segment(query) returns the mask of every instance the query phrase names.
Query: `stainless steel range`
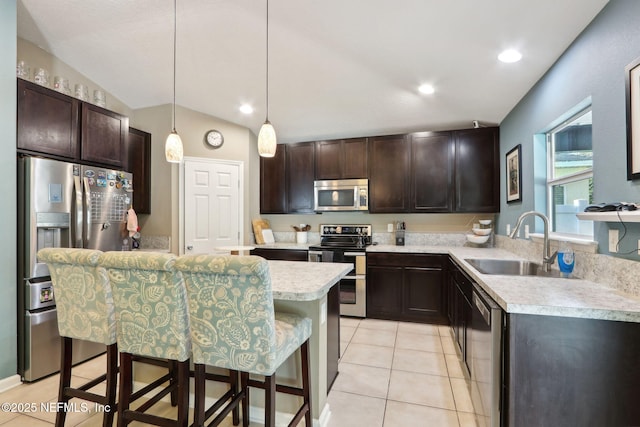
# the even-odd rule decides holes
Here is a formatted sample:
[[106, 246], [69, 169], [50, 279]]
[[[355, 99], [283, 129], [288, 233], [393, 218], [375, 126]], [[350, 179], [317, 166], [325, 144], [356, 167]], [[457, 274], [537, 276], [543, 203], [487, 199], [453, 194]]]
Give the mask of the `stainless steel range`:
[[310, 246], [308, 260], [312, 262], [328, 262], [351, 263], [355, 266], [352, 271], [340, 281], [340, 313], [345, 316], [366, 317], [366, 247], [372, 244], [372, 228], [370, 224], [366, 225], [360, 224], [334, 225], [320, 225], [320, 234], [321, 240], [320, 245]]

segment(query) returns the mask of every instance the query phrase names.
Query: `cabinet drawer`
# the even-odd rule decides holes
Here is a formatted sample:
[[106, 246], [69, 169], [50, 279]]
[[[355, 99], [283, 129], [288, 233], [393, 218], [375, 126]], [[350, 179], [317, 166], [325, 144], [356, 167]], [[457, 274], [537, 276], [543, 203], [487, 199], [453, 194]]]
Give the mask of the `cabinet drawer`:
[[367, 263], [371, 265], [391, 266], [410, 267], [436, 268], [440, 269], [444, 268], [447, 258], [446, 256], [434, 254], [409, 254], [387, 253], [367, 253]]

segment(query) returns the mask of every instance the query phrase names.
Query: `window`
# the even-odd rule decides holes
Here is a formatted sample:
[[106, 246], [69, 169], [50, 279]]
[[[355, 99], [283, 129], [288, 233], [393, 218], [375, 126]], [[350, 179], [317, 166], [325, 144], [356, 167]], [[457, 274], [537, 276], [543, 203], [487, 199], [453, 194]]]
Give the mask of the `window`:
[[587, 205], [593, 203], [593, 163], [592, 140], [592, 113], [590, 107], [569, 118], [546, 134], [547, 144], [547, 196], [548, 216], [551, 222], [552, 231], [558, 233], [593, 236], [593, 223], [589, 221], [581, 221], [577, 219], [576, 213], [582, 212]]

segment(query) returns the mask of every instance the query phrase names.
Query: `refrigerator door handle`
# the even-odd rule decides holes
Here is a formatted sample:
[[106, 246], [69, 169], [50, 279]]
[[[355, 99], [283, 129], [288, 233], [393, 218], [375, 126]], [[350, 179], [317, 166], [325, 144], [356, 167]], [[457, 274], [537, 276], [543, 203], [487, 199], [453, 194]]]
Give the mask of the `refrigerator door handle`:
[[83, 248], [82, 235], [83, 211], [82, 206], [82, 191], [80, 177], [78, 176], [74, 176], [75, 206], [75, 232], [72, 237], [73, 241], [73, 246], [77, 248]]
[[91, 223], [92, 219], [91, 210], [91, 192], [89, 184], [87, 177], [84, 177], [85, 202], [85, 211], [86, 217], [85, 221], [86, 229], [86, 239], [87, 245], [91, 238]]

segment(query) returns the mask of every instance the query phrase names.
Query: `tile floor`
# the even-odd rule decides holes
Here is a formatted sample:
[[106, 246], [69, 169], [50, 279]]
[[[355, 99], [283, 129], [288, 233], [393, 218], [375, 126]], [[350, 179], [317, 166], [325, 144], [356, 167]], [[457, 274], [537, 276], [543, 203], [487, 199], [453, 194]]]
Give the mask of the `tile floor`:
[[469, 393], [465, 383], [462, 368], [449, 327], [443, 326], [365, 319], [342, 318], [341, 323], [341, 357], [338, 376], [328, 397], [331, 413], [329, 427], [397, 427], [411, 426], [476, 427]]
[[[338, 377], [328, 397], [331, 412], [328, 427], [401, 427], [408, 426], [475, 427], [471, 402], [449, 327], [367, 319], [343, 318], [341, 324], [341, 358]], [[42, 410], [41, 403], [56, 402], [59, 376], [55, 375], [33, 384], [24, 384], [0, 394], [0, 402], [36, 404], [36, 411], [19, 413], [0, 411], [0, 423], [3, 427], [24, 426], [34, 427], [52, 426], [55, 420], [55, 412]], [[84, 427], [102, 426], [102, 414], [92, 410], [71, 412], [68, 416], [66, 425]], [[97, 376], [104, 365], [104, 355], [73, 369], [73, 385]], [[155, 413], [170, 416], [175, 409], [161, 402]], [[223, 425], [232, 426], [230, 416]]]

